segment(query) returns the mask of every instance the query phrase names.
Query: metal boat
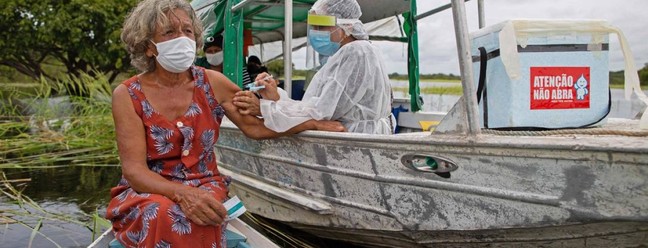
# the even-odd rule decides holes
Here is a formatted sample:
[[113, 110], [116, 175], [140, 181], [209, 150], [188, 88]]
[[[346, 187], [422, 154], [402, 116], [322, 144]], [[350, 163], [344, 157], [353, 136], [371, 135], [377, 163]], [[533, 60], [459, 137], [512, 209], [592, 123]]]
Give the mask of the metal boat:
[[[231, 123], [223, 122], [216, 148], [220, 172], [233, 178], [232, 191], [244, 201], [249, 211], [319, 236], [371, 247], [619, 247], [647, 245], [648, 238], [648, 131], [640, 129], [638, 120], [611, 119], [603, 126], [585, 129], [542, 131], [499, 131], [480, 128], [474, 87], [464, 4], [464, 0], [452, 0], [450, 4], [426, 13], [437, 12], [452, 7], [461, 67], [464, 95], [450, 113], [428, 115], [441, 122], [434, 132], [424, 131], [386, 135], [308, 131], [293, 136], [259, 141], [249, 139]], [[261, 6], [265, 9], [281, 7], [291, 14], [293, 1], [245, 1], [229, 6], [233, 14]], [[285, 43], [291, 43], [290, 29], [281, 29]], [[409, 6], [411, 1], [388, 1]], [[370, 12], [368, 1], [358, 1]], [[302, 6], [315, 1], [294, 1]], [[290, 82], [290, 69], [286, 68], [286, 80]], [[283, 58], [290, 62], [290, 54]], [[478, 1], [481, 10], [484, 1]]]

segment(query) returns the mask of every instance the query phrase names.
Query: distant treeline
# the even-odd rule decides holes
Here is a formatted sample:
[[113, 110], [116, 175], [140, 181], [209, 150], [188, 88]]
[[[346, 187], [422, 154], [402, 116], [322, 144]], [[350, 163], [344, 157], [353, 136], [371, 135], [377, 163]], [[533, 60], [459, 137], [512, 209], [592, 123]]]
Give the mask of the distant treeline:
[[[450, 74], [436, 73], [434, 74], [420, 74], [420, 75], [419, 79], [432, 80], [459, 80], [462, 78], [458, 75], [455, 75], [451, 73]], [[397, 80], [408, 80], [408, 75], [404, 74], [400, 74], [395, 72], [388, 75], [390, 79]]]
[[[622, 70], [620, 71], [611, 71], [609, 75], [609, 80], [610, 84], [616, 85], [620, 85], [624, 84], [624, 71]], [[642, 86], [648, 86], [648, 63], [646, 63], [643, 68], [638, 71], [640, 81]], [[643, 88], [644, 91], [647, 88]]]
[[[461, 79], [460, 76], [452, 74], [434, 73], [436, 74], [421, 74], [419, 78], [421, 80], [435, 80], [454, 81], [458, 81]], [[282, 68], [276, 68], [278, 63], [270, 62], [267, 66], [270, 71], [279, 75], [279, 76], [283, 76], [283, 65], [279, 66]], [[405, 81], [408, 80], [408, 75], [404, 74], [392, 73], [388, 75], [390, 79], [395, 80], [401, 80]], [[305, 77], [308, 72], [308, 70], [293, 69], [292, 74], [293, 72], [293, 77], [301, 78], [299, 77]]]

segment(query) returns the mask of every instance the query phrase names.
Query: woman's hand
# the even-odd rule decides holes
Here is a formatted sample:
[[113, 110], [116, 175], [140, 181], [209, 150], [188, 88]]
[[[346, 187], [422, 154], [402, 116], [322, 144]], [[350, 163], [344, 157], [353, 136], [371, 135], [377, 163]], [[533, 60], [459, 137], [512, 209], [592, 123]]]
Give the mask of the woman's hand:
[[263, 72], [265, 73], [262, 73], [258, 74], [255, 80], [257, 86], [261, 86], [261, 85], [265, 86], [265, 88], [258, 91], [259, 93], [263, 98], [264, 99], [276, 101], [280, 99], [280, 97], [277, 89], [278, 81], [279, 80], [274, 79], [270, 74]]
[[239, 113], [243, 115], [248, 115], [259, 116], [261, 115], [260, 108], [260, 102], [257, 96], [253, 92], [249, 91], [240, 91], [235, 93], [233, 100], [233, 104], [237, 107]]
[[345, 127], [339, 121], [323, 120], [315, 121], [317, 120], [309, 120], [314, 123], [312, 124], [315, 126], [315, 130], [323, 131], [338, 132], [345, 132], [347, 131]]
[[222, 224], [227, 214], [227, 212], [222, 203], [218, 202], [210, 192], [201, 189], [185, 186], [181, 186], [182, 188], [177, 189], [174, 193], [173, 201], [177, 202], [187, 218], [196, 224], [203, 226], [209, 225], [212, 226], [216, 226]]

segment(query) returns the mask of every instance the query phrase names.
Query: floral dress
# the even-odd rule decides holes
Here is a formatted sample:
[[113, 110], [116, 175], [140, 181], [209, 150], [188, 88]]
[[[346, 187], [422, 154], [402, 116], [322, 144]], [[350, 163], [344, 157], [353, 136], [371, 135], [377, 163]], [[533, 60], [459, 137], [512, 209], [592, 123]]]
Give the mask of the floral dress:
[[[127, 87], [136, 112], [142, 119], [146, 133], [147, 155], [147, 162], [149, 169], [161, 175], [168, 180], [211, 192], [216, 199], [222, 202], [227, 199], [227, 185], [218, 171], [213, 147], [218, 137], [220, 123], [225, 112], [215, 99], [204, 69], [200, 67], [192, 67], [194, 86], [192, 103], [184, 115], [172, 121], [154, 110], [141, 89], [139, 78], [135, 76], [122, 83]], [[147, 247], [151, 248], [174, 247], [225, 247], [225, 226], [200, 226], [189, 221], [178, 205], [167, 197], [161, 195], [135, 192], [129, 185], [128, 181], [122, 177], [118, 185], [111, 189], [111, 200], [107, 209], [106, 216], [112, 223], [116, 238], [126, 247]]]

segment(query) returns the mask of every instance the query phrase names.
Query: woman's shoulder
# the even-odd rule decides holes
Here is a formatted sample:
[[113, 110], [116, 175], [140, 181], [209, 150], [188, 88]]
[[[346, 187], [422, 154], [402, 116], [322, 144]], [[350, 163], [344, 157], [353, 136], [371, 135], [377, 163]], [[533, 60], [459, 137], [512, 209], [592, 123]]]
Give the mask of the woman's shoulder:
[[205, 74], [206, 78], [211, 85], [214, 85], [214, 83], [217, 83], [225, 78], [226, 78], [225, 75], [218, 71], [204, 68], [199, 67], [204, 71], [204, 76]]
[[238, 89], [238, 86], [237, 86], [230, 81], [230, 79], [220, 72], [214, 70], [208, 69], [204, 69], [204, 73], [206, 80], [211, 86], [211, 88], [216, 89], [228, 89], [232, 90], [234, 86], [234, 88]]
[[140, 78], [141, 74], [137, 74], [139, 75], [134, 75], [131, 77], [125, 80], [115, 88], [113, 92], [114, 94], [119, 93], [125, 92], [127, 88], [135, 87], [132, 85], [136, 84], [139, 84], [140, 82]]
[[137, 74], [121, 82], [123, 83], [120, 84], [128, 86], [129, 85], [138, 82], [143, 74]]
[[131, 94], [127, 92], [133, 90], [139, 92], [143, 91], [142, 90], [142, 84], [151, 79], [146, 79], [151, 76], [149, 75], [152, 73], [148, 72], [142, 72], [144, 73], [137, 74], [125, 80], [120, 84], [116, 87], [113, 93], [124, 94]]

